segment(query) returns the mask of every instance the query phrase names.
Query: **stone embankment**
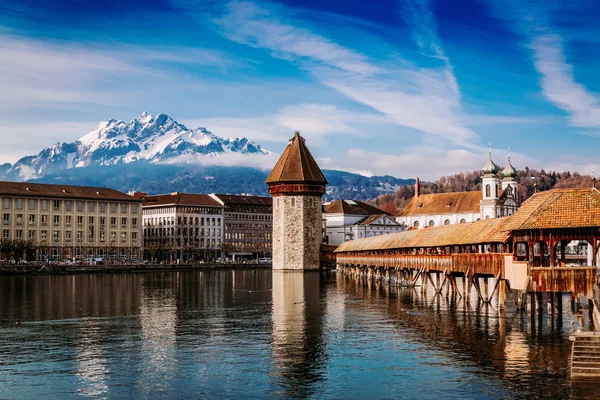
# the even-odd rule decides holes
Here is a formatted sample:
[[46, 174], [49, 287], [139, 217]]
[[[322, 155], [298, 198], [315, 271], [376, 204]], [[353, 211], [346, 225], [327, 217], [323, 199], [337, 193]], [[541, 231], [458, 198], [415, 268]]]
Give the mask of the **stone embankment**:
[[103, 265], [48, 265], [30, 264], [0, 265], [0, 275], [29, 274], [62, 274], [85, 273], [108, 273], [131, 272], [172, 271], [201, 270], [218, 270], [241, 269], [270, 269], [272, 264], [248, 263], [235, 264], [231, 263], [200, 263], [198, 264], [139, 264], [113, 265], [109, 264]]

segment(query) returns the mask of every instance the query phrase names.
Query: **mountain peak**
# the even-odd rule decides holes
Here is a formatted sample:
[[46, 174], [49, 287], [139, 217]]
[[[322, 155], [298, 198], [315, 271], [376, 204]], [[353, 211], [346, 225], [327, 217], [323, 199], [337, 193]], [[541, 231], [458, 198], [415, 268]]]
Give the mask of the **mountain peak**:
[[28, 176], [32, 176], [31, 171], [35, 171], [32, 177], [38, 177], [58, 170], [99, 165], [109, 165], [124, 164], [141, 161], [173, 164], [177, 163], [192, 164], [201, 163], [204, 157], [216, 157], [225, 153], [237, 153], [245, 155], [268, 155], [272, 153], [262, 149], [259, 145], [245, 138], [224, 139], [204, 128], [189, 129], [164, 113], [154, 114], [143, 111], [140, 116], [129, 122], [113, 119], [101, 122], [91, 131], [72, 143], [57, 143], [35, 155], [22, 158], [11, 168], [12, 172], [21, 174], [27, 169]]

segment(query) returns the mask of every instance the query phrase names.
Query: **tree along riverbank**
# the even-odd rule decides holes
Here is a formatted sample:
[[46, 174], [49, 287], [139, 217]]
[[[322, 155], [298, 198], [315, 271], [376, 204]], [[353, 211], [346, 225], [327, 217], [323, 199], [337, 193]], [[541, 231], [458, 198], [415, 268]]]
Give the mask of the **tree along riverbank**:
[[31, 274], [63, 274], [86, 273], [107, 273], [130, 272], [169, 271], [204, 270], [253, 269], [272, 269], [272, 264], [244, 263], [198, 263], [194, 264], [139, 264], [113, 265], [109, 264], [99, 265], [56, 265], [22, 264], [0, 265], [0, 275]]

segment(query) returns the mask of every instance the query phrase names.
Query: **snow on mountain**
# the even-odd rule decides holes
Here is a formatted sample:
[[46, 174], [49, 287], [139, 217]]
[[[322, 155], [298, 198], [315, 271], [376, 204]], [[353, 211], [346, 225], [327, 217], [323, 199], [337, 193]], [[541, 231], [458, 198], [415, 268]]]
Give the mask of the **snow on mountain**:
[[57, 143], [35, 155], [25, 157], [16, 162], [8, 172], [18, 176], [23, 179], [29, 179], [61, 171], [65, 169], [85, 167], [96, 165], [112, 165], [144, 161], [155, 163], [198, 163], [207, 158], [216, 157], [231, 153], [238, 155], [273, 155], [245, 137], [232, 139], [221, 138], [204, 128], [189, 129], [165, 114], [154, 115], [144, 112], [137, 118], [129, 122], [111, 119], [100, 123], [96, 128], [73, 143]]

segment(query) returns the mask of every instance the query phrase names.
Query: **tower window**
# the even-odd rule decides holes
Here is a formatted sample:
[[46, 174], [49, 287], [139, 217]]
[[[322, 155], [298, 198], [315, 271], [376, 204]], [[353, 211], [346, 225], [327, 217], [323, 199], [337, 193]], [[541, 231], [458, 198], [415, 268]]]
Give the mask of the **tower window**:
[[498, 185], [495, 185], [495, 197], [498, 198], [499, 196], [499, 190]]
[[491, 197], [491, 188], [489, 184], [487, 184], [485, 189], [486, 191], [486, 197]]
[[294, 207], [295, 207], [296, 204], [295, 199], [296, 198], [292, 198], [291, 201], [291, 206]]

